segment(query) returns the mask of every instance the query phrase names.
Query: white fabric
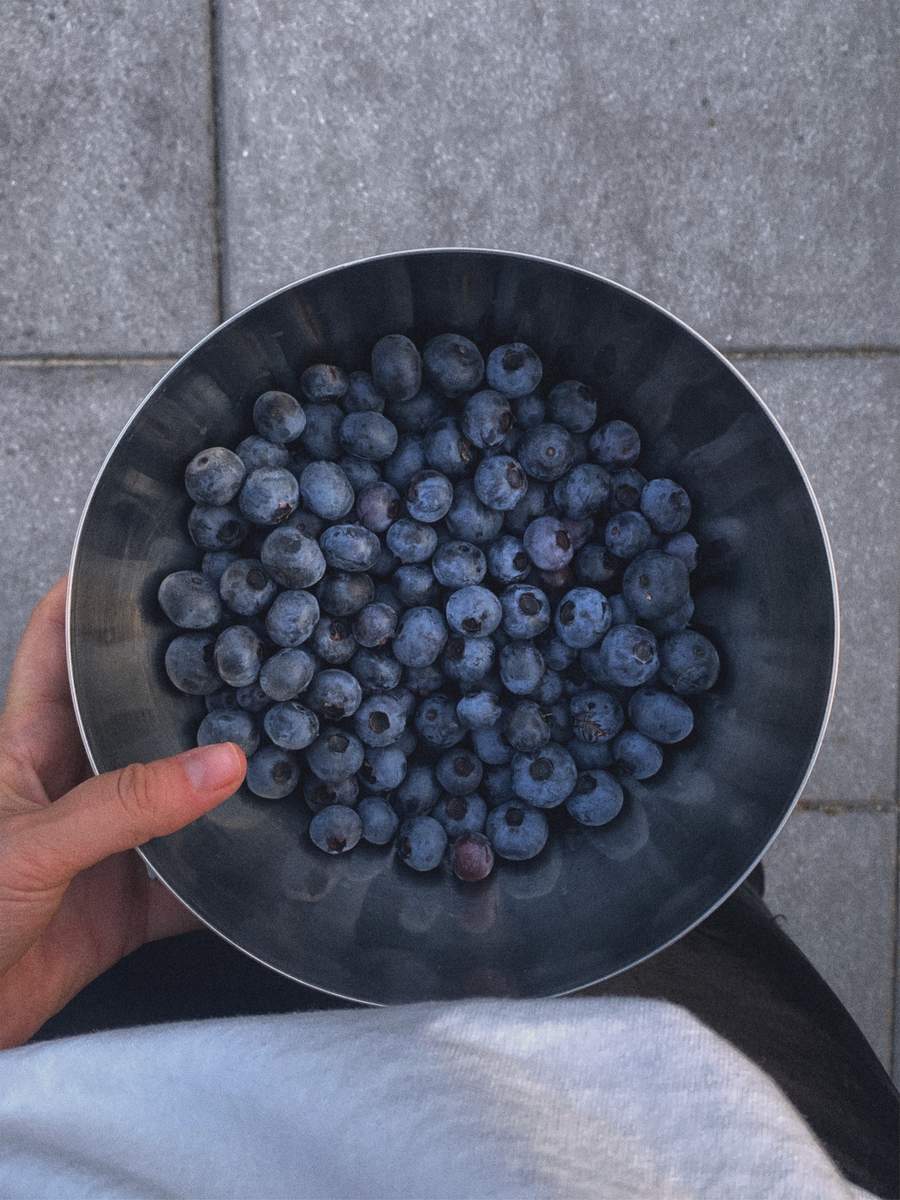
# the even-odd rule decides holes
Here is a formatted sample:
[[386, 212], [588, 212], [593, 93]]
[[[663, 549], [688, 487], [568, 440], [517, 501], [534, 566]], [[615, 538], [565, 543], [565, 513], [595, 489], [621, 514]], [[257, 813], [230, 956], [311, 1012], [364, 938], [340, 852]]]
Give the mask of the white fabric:
[[846, 1200], [870, 1195], [844, 1181], [799, 1114], [761, 1070], [682, 1009], [659, 1002], [609, 997], [531, 1002], [492, 1001], [190, 1022], [84, 1036], [14, 1049], [0, 1054], [0, 1196], [7, 1198], [79, 1197], [304, 1198], [587, 1198], [591, 1200], [741, 1200]]

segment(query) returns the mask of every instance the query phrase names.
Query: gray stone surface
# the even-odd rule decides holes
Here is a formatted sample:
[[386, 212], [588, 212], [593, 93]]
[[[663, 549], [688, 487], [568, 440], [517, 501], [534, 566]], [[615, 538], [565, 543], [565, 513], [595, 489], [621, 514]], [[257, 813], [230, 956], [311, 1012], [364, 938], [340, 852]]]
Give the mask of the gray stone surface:
[[4, 531], [4, 569], [0, 574], [0, 697], [5, 693], [9, 669], [20, 637], [34, 604], [61, 574], [67, 570], [78, 520], [97, 470], [127, 419], [166, 368], [131, 364], [98, 368], [63, 367], [21, 368], [0, 364], [0, 404], [5, 430], [0, 456], [0, 515]]
[[0, 39], [0, 302], [0, 349], [4, 354], [174, 352], [185, 349], [216, 323], [211, 203], [213, 185], [207, 0], [188, 0], [163, 7], [135, 0], [100, 5], [89, 0], [12, 0], [3, 5], [3, 35]]
[[892, 189], [897, 90], [890, 0], [855, 5], [825, 0], [813, 12], [804, 0], [740, 0], [720, 7], [689, 0], [618, 0], [599, 6], [578, 0], [485, 0], [481, 3], [338, 0], [325, 4], [287, 0], [221, 0], [220, 11], [227, 246], [227, 306], [231, 311], [306, 273], [371, 253], [429, 245], [489, 246], [538, 253], [589, 267], [647, 293], [718, 342], [738, 346], [896, 344], [898, 209]]
[[841, 609], [841, 654], [835, 702], [825, 742], [805, 794], [810, 800], [893, 803], [897, 796], [898, 662], [897, 614], [900, 597], [900, 541], [896, 532], [900, 500], [900, 359], [887, 357], [809, 358], [791, 356], [783, 359], [742, 359], [736, 363], [778, 418], [807, 470], [823, 511], [835, 558]]
[[895, 929], [895, 886], [897, 815], [893, 812], [854, 811], [831, 814], [822, 810], [795, 811], [766, 858], [766, 900], [773, 913], [784, 916], [785, 928], [848, 1008], [886, 1066], [890, 1067], [891, 1023]]

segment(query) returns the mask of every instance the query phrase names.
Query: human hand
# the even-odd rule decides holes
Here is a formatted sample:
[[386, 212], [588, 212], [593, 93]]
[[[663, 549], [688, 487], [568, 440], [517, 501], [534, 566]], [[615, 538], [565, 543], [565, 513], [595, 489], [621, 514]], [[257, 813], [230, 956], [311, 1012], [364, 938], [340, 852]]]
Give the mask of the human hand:
[[247, 767], [242, 749], [228, 742], [93, 777], [83, 750], [70, 698], [65, 655], [65, 575], [35, 607], [16, 656], [0, 721], [0, 1048], [21, 1044], [93, 979], [144, 943], [202, 926], [159, 881], [149, 879], [142, 860], [130, 849], [152, 838], [175, 832], [224, 800], [240, 786]]

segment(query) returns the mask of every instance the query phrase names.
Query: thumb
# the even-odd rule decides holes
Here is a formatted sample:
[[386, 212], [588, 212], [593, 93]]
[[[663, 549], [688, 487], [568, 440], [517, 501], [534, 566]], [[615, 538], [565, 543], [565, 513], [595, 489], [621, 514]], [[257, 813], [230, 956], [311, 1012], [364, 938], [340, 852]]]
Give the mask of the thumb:
[[29, 864], [31, 878], [38, 886], [51, 887], [67, 883], [77, 874], [113, 854], [180, 829], [233, 794], [241, 784], [246, 770], [246, 758], [240, 747], [228, 742], [206, 746], [146, 764], [137, 763], [83, 782], [51, 805], [28, 814], [27, 826], [22, 828], [22, 851]]

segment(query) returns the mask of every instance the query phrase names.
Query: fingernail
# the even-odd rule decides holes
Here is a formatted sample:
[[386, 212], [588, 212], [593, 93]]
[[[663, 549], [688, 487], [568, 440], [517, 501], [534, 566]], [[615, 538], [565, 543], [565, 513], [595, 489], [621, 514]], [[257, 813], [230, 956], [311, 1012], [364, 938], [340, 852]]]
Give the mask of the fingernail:
[[239, 757], [234, 746], [230, 743], [221, 743], [198, 748], [187, 752], [180, 756], [185, 771], [192, 787], [197, 791], [214, 791], [233, 781], [238, 771]]

